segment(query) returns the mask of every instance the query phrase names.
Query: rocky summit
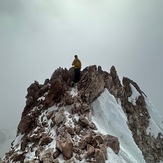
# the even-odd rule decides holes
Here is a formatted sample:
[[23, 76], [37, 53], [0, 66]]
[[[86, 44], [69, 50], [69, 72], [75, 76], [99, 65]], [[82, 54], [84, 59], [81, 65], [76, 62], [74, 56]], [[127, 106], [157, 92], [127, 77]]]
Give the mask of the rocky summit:
[[[100, 66], [93, 65], [85, 68], [81, 72], [81, 78], [79, 82], [73, 86], [73, 69], [66, 70], [68, 69], [59, 68], [55, 70], [50, 79], [46, 79], [43, 84], [39, 84], [39, 82], [35, 81], [27, 88], [26, 105], [23, 110], [20, 122], [17, 128], [17, 134], [15, 139], [11, 144], [11, 148], [5, 155], [0, 162], [5, 163], [58, 163], [62, 162], [67, 163], [85, 162], [92, 163], [103, 163], [107, 162], [109, 155], [107, 151], [110, 148], [117, 156], [121, 150], [121, 144], [118, 137], [109, 133], [101, 133], [99, 129], [92, 119], [94, 115], [95, 110], [100, 108], [92, 108], [92, 103], [106, 90], [110, 93], [121, 106], [122, 110], [125, 114], [127, 119], [127, 125], [131, 132], [135, 142], [142, 153], [146, 163], [158, 163], [163, 160], [163, 137], [161, 132], [155, 137], [147, 131], [151, 118], [147, 107], [145, 94], [134, 81], [126, 77], [123, 78], [121, 83], [114, 66], [111, 67], [110, 72], [103, 71]], [[138, 92], [137, 98], [133, 99], [133, 88]]]

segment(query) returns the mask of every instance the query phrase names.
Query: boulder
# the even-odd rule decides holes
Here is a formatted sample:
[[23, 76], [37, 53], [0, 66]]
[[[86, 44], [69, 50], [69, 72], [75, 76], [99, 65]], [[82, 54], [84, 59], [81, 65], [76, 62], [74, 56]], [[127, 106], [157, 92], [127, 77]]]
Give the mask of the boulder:
[[114, 136], [107, 134], [106, 136], [105, 134], [104, 140], [104, 144], [108, 147], [110, 147], [117, 155], [119, 153], [120, 149], [120, 144], [118, 138]]
[[53, 140], [54, 139], [49, 136], [45, 136], [41, 138], [39, 142], [39, 144], [43, 146], [44, 145], [46, 145], [52, 142]]
[[108, 159], [107, 148], [105, 144], [100, 144], [100, 150], [104, 153], [105, 157], [105, 161], [106, 160]]
[[67, 133], [67, 137], [66, 142], [62, 144], [62, 153], [64, 157], [65, 155], [66, 159], [70, 159], [73, 155], [73, 142], [70, 134]]
[[105, 156], [103, 152], [99, 149], [96, 148], [95, 151], [95, 158], [97, 163], [105, 163]]
[[64, 114], [65, 113], [59, 112], [58, 111], [55, 115], [54, 121], [57, 126], [63, 122], [66, 118]]
[[89, 144], [87, 144], [87, 151], [85, 157], [86, 158], [87, 158], [94, 154], [95, 150], [94, 147]]
[[35, 121], [35, 120], [33, 116], [31, 115], [26, 115], [26, 116], [22, 118], [18, 126], [18, 130], [22, 133], [28, 133], [31, 129], [33, 125], [34, 127]]
[[78, 123], [82, 126], [85, 127], [89, 125], [89, 120], [88, 122], [87, 118], [85, 118], [82, 114], [79, 118], [79, 119]]
[[88, 133], [84, 136], [83, 137], [79, 143], [79, 148], [82, 149], [86, 148], [87, 144], [90, 144], [92, 140], [92, 134], [90, 133]]

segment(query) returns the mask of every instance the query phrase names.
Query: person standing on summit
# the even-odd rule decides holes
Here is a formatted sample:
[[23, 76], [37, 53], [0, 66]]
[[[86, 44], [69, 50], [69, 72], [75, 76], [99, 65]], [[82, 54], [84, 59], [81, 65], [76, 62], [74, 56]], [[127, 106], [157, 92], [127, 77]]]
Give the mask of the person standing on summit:
[[72, 63], [72, 65], [74, 68], [74, 83], [77, 83], [80, 79], [80, 74], [81, 66], [81, 62], [76, 54], [74, 57], [75, 58]]

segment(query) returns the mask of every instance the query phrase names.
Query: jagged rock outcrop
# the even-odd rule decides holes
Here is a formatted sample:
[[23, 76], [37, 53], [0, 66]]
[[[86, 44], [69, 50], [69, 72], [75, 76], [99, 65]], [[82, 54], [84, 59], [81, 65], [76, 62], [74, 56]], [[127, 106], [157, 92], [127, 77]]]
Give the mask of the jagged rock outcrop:
[[[150, 116], [146, 107], [146, 105], [144, 97], [147, 97], [137, 84], [132, 80], [128, 78], [124, 77], [122, 81], [122, 85], [121, 83], [118, 76], [114, 66], [112, 66], [110, 70], [110, 73], [104, 72], [100, 67], [100, 73], [104, 75], [105, 86], [114, 97], [121, 100], [121, 104], [123, 109], [126, 114], [128, 119], [128, 123], [129, 127], [133, 134], [133, 137], [136, 143], [141, 150], [145, 159], [147, 163], [154, 163], [158, 162], [163, 159], [163, 154], [162, 156], [163, 150], [163, 138], [162, 136], [158, 134], [159, 135], [155, 138], [147, 133], [146, 131], [148, 126], [149, 126], [149, 122]], [[132, 88], [130, 87], [134, 87], [139, 94], [139, 95], [135, 101], [129, 100], [132, 95]]]
[[[51, 77], [51, 79], [46, 79], [43, 85], [42, 85], [37, 82], [32, 83], [27, 90], [27, 97], [26, 105], [22, 114], [21, 120], [18, 126], [17, 136], [18, 142], [13, 141], [10, 151], [5, 155], [4, 162], [11, 161], [15, 162], [18, 161], [26, 163], [39, 162], [47, 163], [54, 162], [59, 162], [58, 157], [60, 154], [66, 162], [76, 162], [75, 160], [80, 161], [84, 159], [89, 162], [94, 161], [99, 162], [104, 162], [107, 158], [107, 148], [110, 147], [117, 154], [120, 149], [118, 138], [112, 136], [112, 139], [106, 139], [107, 135], [103, 135], [97, 131], [97, 126], [91, 121], [92, 111], [90, 103], [104, 91], [105, 85], [105, 81], [103, 75], [98, 72], [96, 66], [91, 66], [83, 70], [80, 82], [78, 84], [78, 94], [74, 96], [70, 93], [72, 82], [72, 72], [65, 69], [60, 68], [55, 71]], [[30, 157], [31, 154], [34, 157]]]
[[90, 66], [92, 67], [87, 67], [87, 68], [83, 70], [83, 75], [80, 81], [79, 82], [78, 88], [79, 90], [82, 101], [83, 101], [89, 104], [90, 103], [96, 98], [104, 91], [105, 83], [102, 75], [97, 71], [97, 67], [95, 66]]
[[[22, 163], [59, 163], [59, 157], [64, 159], [66, 163], [71, 163], [84, 160], [88, 162], [92, 162], [105, 163], [108, 157], [107, 152], [107, 148], [110, 147], [117, 155], [120, 150], [120, 144], [118, 138], [109, 133], [105, 135], [99, 132], [96, 126], [92, 121], [92, 109], [91, 104], [106, 88], [114, 96], [116, 100], [120, 100], [123, 109], [128, 119], [128, 125], [133, 134], [133, 137], [138, 146], [141, 150], [147, 163], [155, 163], [163, 159], [162, 152], [163, 154], [163, 139], [160, 133], [156, 139], [145, 131], [149, 125], [149, 120], [150, 116], [147, 109], [144, 97], [145, 95], [134, 81], [128, 78], [123, 78], [122, 84], [118, 77], [117, 72], [114, 66], [111, 67], [110, 72], [103, 71], [101, 67], [97, 67], [94, 65], [85, 68], [81, 73], [81, 78], [76, 87], [78, 89], [78, 93], [72, 94], [72, 83], [73, 73], [71, 69], [70, 70], [59, 68], [52, 74], [51, 78], [45, 80], [44, 84], [40, 84], [36, 81], [29, 86], [26, 97], [26, 105], [22, 113], [22, 116], [18, 127], [16, 140], [12, 144], [10, 149], [1, 162], [18, 161]], [[139, 95], [135, 100], [131, 98], [133, 88], [136, 89]]]
[[[123, 77], [123, 82], [125, 93], [125, 95], [122, 100], [122, 104], [123, 108], [126, 113], [128, 119], [129, 125], [129, 127], [133, 134], [133, 137], [139, 148], [140, 148], [147, 163], [154, 163], [158, 162], [163, 159], [163, 157], [161, 153], [163, 152], [163, 138], [162, 141], [159, 141], [159, 148], [156, 146], [157, 138], [155, 138], [147, 133], [147, 127], [149, 126], [149, 122], [150, 116], [146, 107], [144, 96], [147, 96], [141, 90], [137, 84], [133, 81], [125, 77], [124, 79]], [[139, 95], [137, 98], [135, 102], [134, 101], [130, 101], [129, 99], [132, 95], [132, 88], [130, 87], [134, 87], [139, 93]]]

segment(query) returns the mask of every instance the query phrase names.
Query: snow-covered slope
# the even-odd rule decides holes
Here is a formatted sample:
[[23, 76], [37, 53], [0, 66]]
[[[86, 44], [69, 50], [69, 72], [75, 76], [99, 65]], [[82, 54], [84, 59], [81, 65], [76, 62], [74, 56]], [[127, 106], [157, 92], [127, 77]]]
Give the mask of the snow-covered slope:
[[[158, 112], [157, 109], [155, 109], [151, 102], [149, 100], [145, 95], [144, 97], [146, 105], [146, 107], [150, 116], [149, 123], [149, 125], [147, 129], [147, 133], [150, 134], [156, 138], [158, 135], [158, 133], [163, 134], [163, 120], [162, 122], [161, 117]], [[134, 105], [136, 105], [136, 102], [137, 100], [140, 95], [140, 94], [131, 83], [130, 86], [132, 91], [132, 95], [127, 99]]]
[[[147, 107], [149, 113], [151, 118], [150, 117], [150, 121], [147, 132], [154, 136], [156, 138], [158, 135], [158, 133], [163, 134], [163, 121], [161, 121], [161, 117], [158, 113], [157, 111], [148, 99], [149, 98], [145, 98], [146, 103]], [[162, 136], [163, 138], [163, 135]]]
[[[147, 109], [149, 113], [150, 117], [150, 123], [148, 127], [148, 133], [150, 133], [154, 136], [157, 137], [158, 133], [163, 133], [163, 120], [162, 122], [161, 117], [158, 112], [157, 109], [155, 109], [151, 102], [149, 100], [146, 96], [144, 96]], [[131, 83], [130, 86], [132, 90], [132, 96], [128, 98], [129, 101], [133, 103], [134, 106], [136, 104], [136, 100], [137, 100], [140, 94], [134, 87]]]
[[43, 85], [36, 82], [31, 84], [28, 89], [26, 105], [23, 112], [18, 128], [17, 135], [11, 146], [10, 150], [4, 157], [2, 163], [15, 163], [19, 161], [25, 163], [40, 163], [38, 162], [49, 163], [55, 162], [64, 163], [79, 163], [92, 162], [92, 161], [100, 163], [150, 163], [163, 163], [159, 160], [163, 160], [162, 154], [163, 150], [163, 129], [161, 120], [157, 112], [149, 101], [145, 94], [141, 91], [138, 85], [133, 81], [127, 78], [123, 78], [123, 86], [121, 83], [114, 67], [111, 68], [110, 74], [97, 68], [96, 66], [91, 66], [83, 70], [82, 77], [78, 84], [72, 87], [71, 83], [72, 75], [70, 70], [62, 69], [60, 68], [54, 72], [50, 80], [46, 80]]
[[[137, 145], [135, 143], [133, 139], [132, 134], [128, 127], [127, 122], [127, 118], [120, 105], [118, 104], [113, 95], [110, 94], [106, 88], [105, 91], [91, 104], [93, 109], [93, 113], [92, 120], [95, 124], [98, 130], [98, 132], [100, 132], [104, 135], [109, 133], [110, 134], [114, 136], [119, 137], [118, 138], [120, 142], [120, 150], [119, 154], [115, 154], [111, 148], [107, 149], [108, 160], [105, 162], [110, 163], [145, 163], [145, 161], [141, 152]], [[46, 128], [46, 132], [51, 134], [52, 135], [53, 135], [54, 140], [47, 146], [47, 150], [49, 148], [55, 148], [56, 146], [56, 133], [54, 129], [50, 127], [51, 120], [45, 119], [44, 117], [44, 121], [48, 121], [47, 122], [50, 126]], [[15, 148], [15, 152], [20, 150], [20, 146], [22, 142], [23, 135], [20, 134], [20, 135], [16, 137], [15, 141], [13, 143], [13, 147]], [[30, 160], [35, 158], [35, 151], [29, 151], [27, 152], [25, 161], [30, 161]], [[64, 110], [65, 109], [67, 117], [67, 122], [65, 123], [69, 124], [70, 119], [68, 118], [69, 114], [66, 110], [69, 110], [69, 106], [65, 106]], [[77, 95], [77, 89], [73, 88], [71, 92], [73, 96]], [[54, 106], [48, 109], [48, 112], [55, 111], [57, 107], [58, 106]], [[41, 119], [47, 111], [44, 111], [40, 116], [39, 121], [41, 121]], [[60, 158], [58, 159], [60, 163], [64, 163], [64, 161], [62, 157], [58, 157]], [[85, 161], [86, 160], [80, 161], [76, 160], [75, 159], [76, 163], [80, 162], [84, 163]]]
[[[93, 113], [92, 120], [95, 124], [100, 132], [104, 134], [108, 133], [115, 136], [119, 138], [120, 144], [120, 151], [118, 155], [113, 152], [111, 148], [108, 148], [107, 153], [108, 151], [108, 160], [105, 162], [110, 163], [145, 163], [142, 153], [136, 144], [132, 136], [132, 134], [127, 124], [127, 118], [123, 110], [119, 104], [117, 102], [113, 95], [110, 94], [106, 88], [105, 91], [91, 104], [93, 108]], [[150, 132], [157, 135], [160, 131], [161, 133], [162, 125], [161, 127], [159, 116], [147, 98], [146, 99], [147, 104], [150, 114], [151, 112], [151, 119], [149, 128]], [[19, 135], [19, 136], [15, 139], [13, 147], [21, 142], [22, 135]], [[30, 160], [33, 156], [34, 158], [34, 153], [30, 152], [27, 156], [27, 160]], [[71, 93], [73, 96], [77, 95], [77, 89], [73, 88], [72, 89]], [[49, 147], [55, 147], [55, 138], [50, 145], [49, 143]], [[54, 138], [56, 134], [55, 131], [51, 129], [51, 131], [46, 131], [54, 135]], [[47, 110], [52, 111], [56, 109], [56, 106], [54, 106], [50, 108]], [[60, 163], [61, 163], [65, 162], [60, 157], [59, 159]], [[68, 110], [69, 106], [67, 106], [64, 110]], [[41, 117], [45, 113], [42, 113]], [[17, 147], [20, 148], [20, 146]], [[81, 161], [76, 161], [79, 162]]]
[[109, 133], [119, 138], [120, 143], [120, 147], [121, 149], [118, 155], [116, 155], [108, 149], [108, 163], [121, 163], [119, 162], [126, 163], [145, 163], [142, 153], [138, 147], [135, 143], [133, 139], [132, 134], [128, 127], [127, 122], [127, 118], [120, 105], [118, 104], [113, 95], [110, 94], [106, 88], [105, 91], [92, 103], [93, 109], [93, 121], [101, 132], [105, 134]]

